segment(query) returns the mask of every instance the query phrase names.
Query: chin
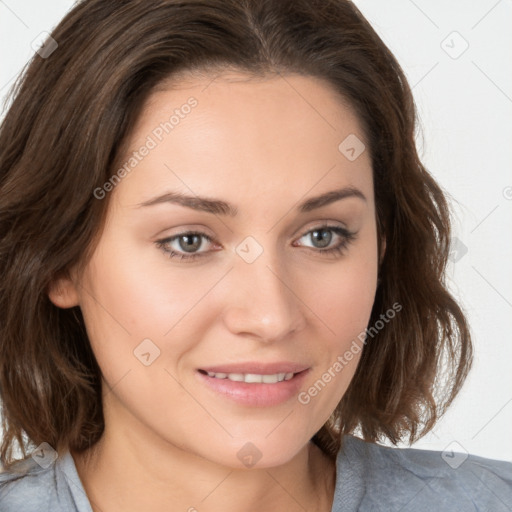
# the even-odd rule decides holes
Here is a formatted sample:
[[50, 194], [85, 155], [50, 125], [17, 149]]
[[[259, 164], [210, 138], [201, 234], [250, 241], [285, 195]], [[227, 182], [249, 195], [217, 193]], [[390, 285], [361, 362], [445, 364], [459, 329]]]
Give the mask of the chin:
[[225, 444], [209, 454], [206, 457], [214, 463], [235, 469], [244, 469], [248, 470], [278, 467], [286, 464], [296, 457], [301, 451], [307, 447], [308, 441], [303, 444], [291, 443], [287, 440], [281, 439], [276, 435], [276, 439], [271, 441], [263, 437], [259, 438], [231, 439]]

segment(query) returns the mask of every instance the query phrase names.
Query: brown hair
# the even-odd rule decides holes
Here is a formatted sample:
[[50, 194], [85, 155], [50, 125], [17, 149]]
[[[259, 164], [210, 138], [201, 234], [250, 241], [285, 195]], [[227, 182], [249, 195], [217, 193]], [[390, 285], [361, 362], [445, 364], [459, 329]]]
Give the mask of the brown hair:
[[0, 459], [7, 468], [12, 462], [15, 441], [25, 456], [28, 445], [47, 442], [55, 448], [82, 451], [97, 443], [104, 429], [101, 393], [101, 373], [91, 349], [79, 308], [59, 309], [49, 301], [48, 284], [77, 264], [85, 264], [101, 231], [109, 201], [96, 199], [93, 192], [112, 176], [117, 155], [145, 101], [156, 86], [184, 71], [239, 70], [258, 77], [294, 73], [326, 79], [352, 106], [364, 128], [372, 160], [379, 235], [387, 240], [370, 326], [396, 302], [402, 306], [401, 312], [365, 344], [355, 377], [331, 418], [312, 439], [332, 457], [341, 446], [342, 435], [358, 431], [366, 441], [416, 439], [427, 433], [457, 394], [471, 365], [472, 345], [464, 314], [445, 288], [444, 273], [448, 255], [450, 230], [448, 205], [440, 188], [420, 162], [414, 140], [416, 114], [411, 92], [399, 64], [356, 7], [348, 0], [99, 0], [86, 0], [77, 4], [51, 34], [60, 46], [46, 59], [36, 54], [14, 90], [12, 103], [0, 128], [0, 392], [3, 403], [3, 436]]

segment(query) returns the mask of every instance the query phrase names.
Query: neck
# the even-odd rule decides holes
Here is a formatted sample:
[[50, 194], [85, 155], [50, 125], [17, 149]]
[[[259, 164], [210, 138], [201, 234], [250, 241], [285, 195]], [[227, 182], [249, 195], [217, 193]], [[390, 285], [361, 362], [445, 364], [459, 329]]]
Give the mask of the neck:
[[165, 451], [158, 447], [152, 449], [150, 443], [136, 444], [134, 439], [112, 434], [106, 425], [103, 437], [93, 448], [80, 454], [72, 453], [80, 477], [94, 512], [109, 512], [121, 509], [125, 512], [148, 510], [155, 512], [167, 512], [172, 503], [172, 509], [193, 512], [207, 510], [229, 512], [276, 511], [286, 510], [291, 512], [308, 510], [326, 512], [331, 511], [335, 482], [335, 462], [330, 459], [313, 443], [309, 443], [292, 459], [281, 466], [261, 469], [236, 469], [216, 464], [186, 450], [167, 444]]

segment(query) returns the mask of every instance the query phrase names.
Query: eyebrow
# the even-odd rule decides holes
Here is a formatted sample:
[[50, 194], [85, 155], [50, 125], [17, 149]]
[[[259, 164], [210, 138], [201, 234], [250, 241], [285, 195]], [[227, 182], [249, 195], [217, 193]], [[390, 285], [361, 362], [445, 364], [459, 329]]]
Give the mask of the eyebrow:
[[[194, 196], [190, 196], [177, 192], [169, 192], [143, 202], [138, 205], [140, 207], [152, 206], [158, 204], [166, 203], [177, 204], [192, 209], [218, 215], [236, 216], [238, 212], [237, 208], [222, 200], [204, 197]], [[366, 202], [367, 200], [364, 194], [358, 189], [354, 187], [346, 187], [339, 189], [330, 191], [308, 199], [299, 204], [297, 208], [301, 213], [305, 213], [343, 199], [354, 197], [359, 198]]]

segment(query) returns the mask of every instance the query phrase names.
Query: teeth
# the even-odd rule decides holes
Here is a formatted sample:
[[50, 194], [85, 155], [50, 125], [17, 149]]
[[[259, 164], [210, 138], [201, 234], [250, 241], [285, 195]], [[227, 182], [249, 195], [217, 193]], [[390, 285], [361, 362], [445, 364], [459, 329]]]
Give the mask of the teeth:
[[263, 383], [272, 384], [284, 381], [291, 380], [295, 374], [293, 372], [289, 373], [280, 373], [268, 375], [256, 374], [249, 374], [229, 373], [231, 374], [221, 373], [207, 372], [208, 376], [211, 377], [221, 379], [226, 379], [237, 382], [254, 383]]

